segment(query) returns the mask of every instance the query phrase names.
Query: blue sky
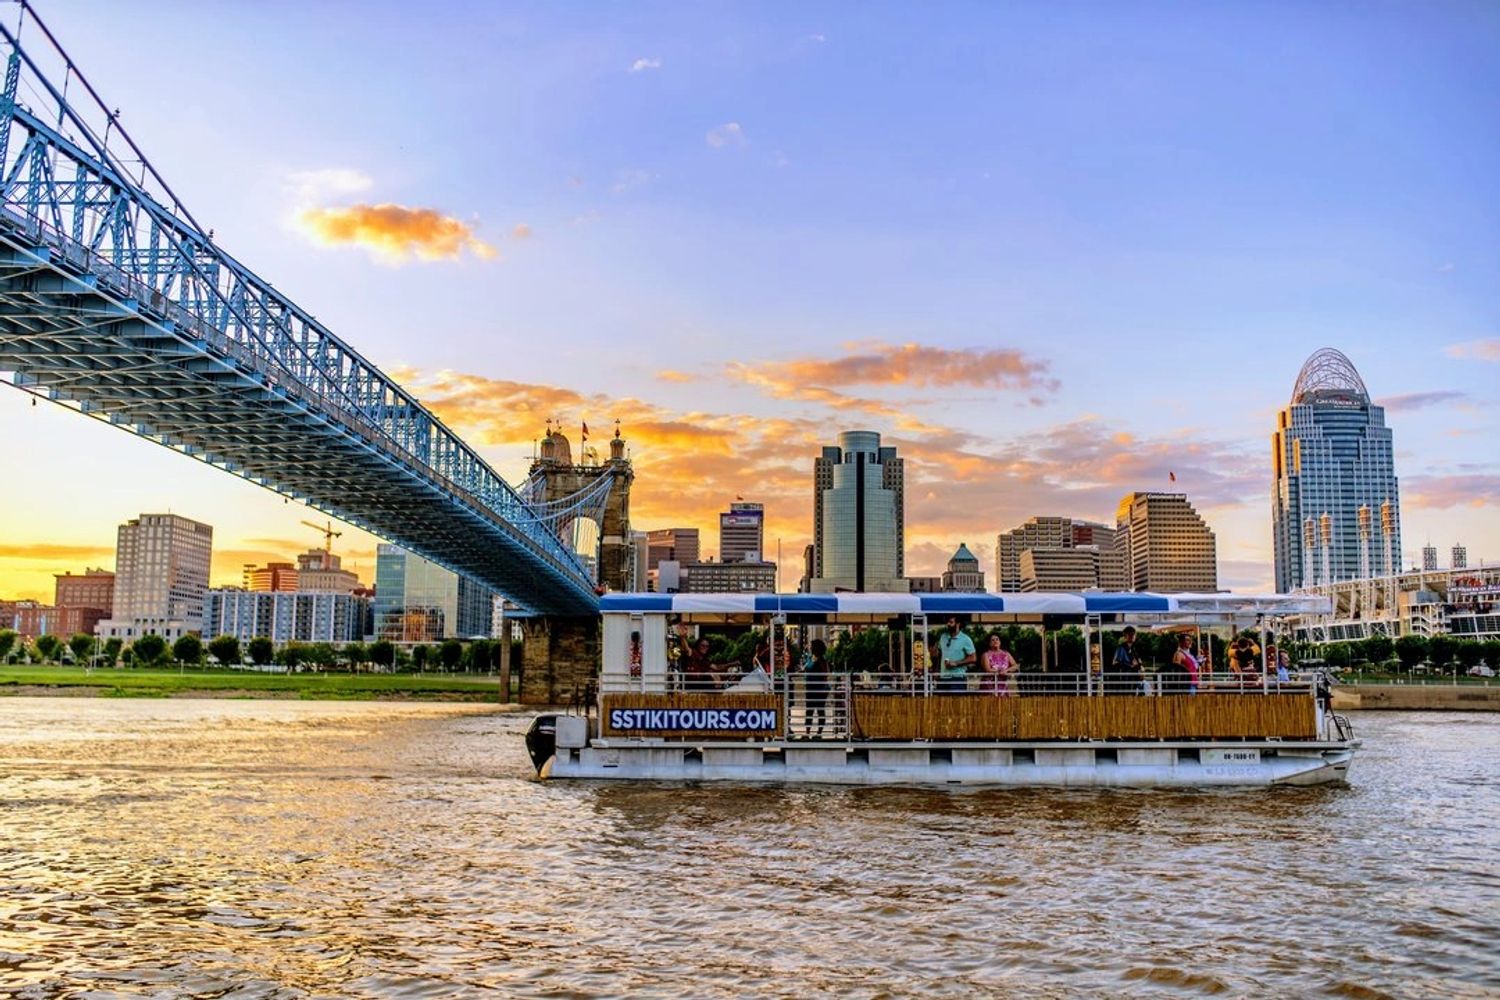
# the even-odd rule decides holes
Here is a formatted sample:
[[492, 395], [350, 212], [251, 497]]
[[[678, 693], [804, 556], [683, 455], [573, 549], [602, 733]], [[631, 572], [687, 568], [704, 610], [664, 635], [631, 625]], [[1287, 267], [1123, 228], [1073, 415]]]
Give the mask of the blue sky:
[[[1494, 438], [1500, 367], [1500, 7], [1488, 3], [1364, 4], [265, 4], [43, 3], [42, 15], [202, 222], [228, 248], [378, 363], [397, 370], [515, 479], [545, 415], [601, 427], [620, 415], [637, 450], [637, 526], [700, 523], [736, 494], [767, 499], [771, 533], [798, 552], [809, 532], [811, 449], [844, 427], [870, 426], [892, 435], [913, 458], [912, 563], [922, 572], [964, 540], [990, 565], [994, 533], [1035, 512], [1108, 518], [1122, 492], [1164, 488], [1168, 468], [1218, 529], [1225, 584], [1269, 585], [1268, 434], [1304, 358], [1321, 345], [1345, 350], [1377, 397], [1392, 397], [1408, 549], [1467, 540], [1473, 557], [1500, 559], [1500, 470]], [[199, 505], [235, 558], [302, 542], [295, 507], [67, 413], [42, 414], [0, 395], [0, 431], [33, 463], [66, 446], [120, 467], [119, 481], [58, 517], [45, 479], [16, 485], [0, 543], [0, 581], [42, 579], [42, 541], [109, 548], [118, 521], [175, 500]], [[368, 253], [369, 230], [336, 239], [306, 214], [381, 205], [433, 210], [499, 253], [488, 260], [467, 244], [434, 260]], [[909, 343], [923, 350], [905, 382], [883, 381], [840, 360], [883, 357]], [[993, 377], [954, 379], [950, 352], [966, 352]]]

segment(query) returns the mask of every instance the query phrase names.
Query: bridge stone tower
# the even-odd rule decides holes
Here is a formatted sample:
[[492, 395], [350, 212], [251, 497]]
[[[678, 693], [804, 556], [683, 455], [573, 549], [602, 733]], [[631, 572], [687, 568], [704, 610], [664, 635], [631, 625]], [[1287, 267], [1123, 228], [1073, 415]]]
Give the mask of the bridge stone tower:
[[[604, 476], [612, 480], [599, 515], [598, 583], [601, 589], [620, 590], [628, 588], [633, 555], [630, 548], [629, 497], [634, 474], [617, 421], [613, 438], [609, 442], [608, 458], [601, 461], [592, 449], [582, 450], [575, 463], [569, 440], [560, 430], [549, 425], [529, 474], [543, 483], [537, 500], [546, 503], [561, 501], [590, 487]], [[598, 675], [600, 648], [600, 621], [596, 618], [553, 617], [524, 620], [523, 665], [521, 699], [523, 703], [552, 704], [569, 701]]]

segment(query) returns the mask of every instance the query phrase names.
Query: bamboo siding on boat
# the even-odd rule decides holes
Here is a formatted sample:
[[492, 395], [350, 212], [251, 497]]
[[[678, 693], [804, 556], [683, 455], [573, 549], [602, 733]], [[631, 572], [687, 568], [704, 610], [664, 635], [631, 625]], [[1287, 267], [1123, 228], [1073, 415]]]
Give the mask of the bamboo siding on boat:
[[1312, 738], [1316, 737], [1315, 704], [1306, 693], [1276, 694], [1204, 693], [1196, 695], [1079, 697], [1075, 696], [998, 697], [979, 695], [937, 695], [922, 697], [885, 694], [855, 694], [851, 726], [856, 739], [943, 740], [1029, 740], [1244, 738]]
[[747, 710], [755, 710], [773, 713], [778, 722], [783, 718], [783, 701], [781, 696], [773, 693], [737, 692], [659, 692], [653, 693], [607, 694], [601, 697], [602, 734], [607, 737], [639, 736], [668, 737], [712, 736], [774, 738], [781, 735], [780, 727], [757, 729], [724, 728], [711, 725], [704, 727], [669, 729], [615, 728], [611, 724], [614, 709], [649, 710], [662, 709], [698, 712], [718, 712], [731, 713]]

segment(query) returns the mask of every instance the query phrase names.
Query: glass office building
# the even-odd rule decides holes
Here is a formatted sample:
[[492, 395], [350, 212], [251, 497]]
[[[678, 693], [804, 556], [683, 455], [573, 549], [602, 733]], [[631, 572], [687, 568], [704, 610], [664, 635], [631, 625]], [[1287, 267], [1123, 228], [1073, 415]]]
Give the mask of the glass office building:
[[1289, 405], [1279, 411], [1273, 441], [1274, 480], [1272, 502], [1276, 588], [1280, 592], [1343, 581], [1389, 575], [1400, 570], [1400, 497], [1394, 469], [1392, 432], [1385, 424], [1383, 407], [1373, 404], [1363, 381], [1349, 359], [1339, 351], [1326, 348], [1313, 353], [1299, 373]]
[[377, 548], [374, 612], [376, 637], [399, 643], [430, 643], [449, 638], [465, 639], [491, 635], [494, 591], [393, 544], [382, 543]]
[[878, 432], [852, 431], [840, 434], [837, 447], [826, 447], [814, 463], [814, 523], [816, 576], [811, 581], [812, 592], [863, 591], [885, 592], [909, 590], [904, 574], [904, 468], [895, 448], [881, 446]]

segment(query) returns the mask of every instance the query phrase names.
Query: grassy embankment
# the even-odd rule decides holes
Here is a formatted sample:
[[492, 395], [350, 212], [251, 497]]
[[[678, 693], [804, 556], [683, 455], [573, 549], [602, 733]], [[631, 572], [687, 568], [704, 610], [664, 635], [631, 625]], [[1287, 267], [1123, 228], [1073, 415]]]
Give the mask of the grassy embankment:
[[87, 673], [82, 667], [32, 665], [28, 666], [0, 666], [0, 694], [84, 694], [111, 697], [189, 697], [196, 695], [227, 697], [282, 697], [355, 700], [392, 699], [445, 701], [500, 702], [498, 680], [493, 677], [425, 674], [369, 674], [325, 673], [273, 674], [215, 669], [99, 669]]

